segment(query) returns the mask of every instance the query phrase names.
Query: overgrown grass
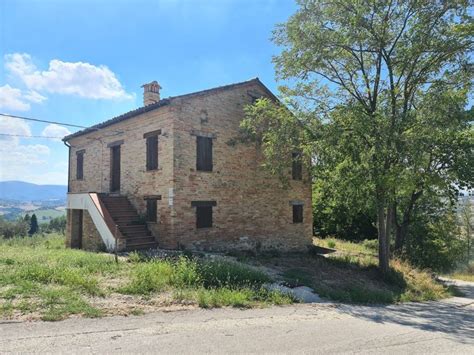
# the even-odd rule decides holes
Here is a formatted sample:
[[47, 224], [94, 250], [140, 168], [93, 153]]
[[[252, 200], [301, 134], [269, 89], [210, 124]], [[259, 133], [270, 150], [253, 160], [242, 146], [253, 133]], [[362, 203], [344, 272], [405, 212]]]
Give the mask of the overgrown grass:
[[[153, 297], [157, 295], [170, 295], [170, 302], [194, 303], [202, 307], [220, 307], [224, 306], [247, 307], [259, 306], [267, 304], [286, 304], [294, 301], [291, 297], [275, 292], [266, 291], [261, 285], [271, 281], [267, 275], [248, 266], [239, 263], [222, 260], [205, 260], [180, 257], [176, 259], [149, 259], [138, 253], [132, 253], [128, 261], [122, 260], [117, 264], [111, 255], [64, 248], [64, 237], [57, 235], [49, 235], [30, 238], [0, 239], [0, 317], [12, 317], [19, 314], [37, 316], [45, 320], [59, 320], [76, 313], [90, 318], [103, 315], [103, 310], [92, 302], [97, 299], [106, 299], [118, 294], [127, 294], [137, 299]], [[144, 311], [133, 306], [129, 313], [136, 314]]]
[[465, 267], [460, 269], [460, 270], [449, 275], [447, 276], [454, 279], [455, 279], [472, 282], [474, 282], [474, 262], [472, 262], [467, 266]]
[[377, 240], [365, 240], [359, 243], [347, 241], [335, 238], [325, 238], [323, 239], [315, 238], [315, 243], [320, 246], [341, 251], [352, 254], [361, 254], [376, 255], [378, 248], [378, 244]]
[[260, 259], [257, 263], [263, 262], [266, 266], [274, 265], [280, 269], [284, 280], [290, 286], [309, 286], [322, 296], [333, 300], [350, 303], [358, 303], [369, 304], [435, 300], [451, 296], [453, 290], [436, 281], [429, 271], [419, 270], [400, 260], [392, 260], [390, 274], [385, 276], [381, 275], [377, 267], [376, 244], [372, 241], [365, 241], [361, 243], [348, 242], [332, 238], [317, 240], [315, 245], [335, 249], [335, 253], [311, 256], [289, 256], [284, 259]]

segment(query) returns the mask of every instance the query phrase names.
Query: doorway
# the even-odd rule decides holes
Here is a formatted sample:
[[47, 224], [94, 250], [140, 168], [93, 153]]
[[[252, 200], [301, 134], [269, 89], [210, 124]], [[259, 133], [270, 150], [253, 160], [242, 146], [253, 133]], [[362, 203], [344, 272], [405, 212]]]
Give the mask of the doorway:
[[72, 221], [71, 226], [71, 248], [75, 248], [80, 249], [82, 248], [83, 232], [83, 210], [75, 209], [71, 209], [73, 210], [70, 210], [72, 215], [71, 217]]
[[121, 147], [120, 145], [116, 145], [112, 147], [111, 148], [111, 186], [110, 191], [113, 192], [119, 192], [120, 190], [120, 186], [121, 164]]

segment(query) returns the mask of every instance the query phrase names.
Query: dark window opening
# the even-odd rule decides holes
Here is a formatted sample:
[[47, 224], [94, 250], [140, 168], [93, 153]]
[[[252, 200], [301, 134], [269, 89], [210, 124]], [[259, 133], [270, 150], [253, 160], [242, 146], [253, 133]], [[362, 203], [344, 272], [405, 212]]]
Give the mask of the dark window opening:
[[158, 137], [159, 136], [155, 135], [154, 136], [150, 136], [146, 138], [146, 167], [147, 171], [154, 170], [158, 169]]
[[302, 162], [301, 153], [297, 152], [296, 153], [292, 153], [292, 176], [293, 180], [302, 180]]
[[303, 221], [303, 205], [293, 205], [293, 223], [302, 223]]
[[78, 180], [82, 180], [83, 178], [83, 168], [84, 156], [84, 152], [77, 152], [76, 159], [77, 157], [76, 174], [76, 179]]
[[212, 171], [213, 167], [212, 160], [213, 160], [212, 155], [212, 144], [213, 146], [212, 138], [206, 137], [197, 136], [197, 152], [196, 169], [199, 171]]
[[196, 228], [208, 228], [212, 227], [213, 223], [213, 212], [212, 207], [216, 206], [216, 201], [192, 201], [191, 206], [196, 208]]
[[147, 221], [150, 222], [157, 222], [157, 199], [148, 199], [146, 200], [147, 214]]

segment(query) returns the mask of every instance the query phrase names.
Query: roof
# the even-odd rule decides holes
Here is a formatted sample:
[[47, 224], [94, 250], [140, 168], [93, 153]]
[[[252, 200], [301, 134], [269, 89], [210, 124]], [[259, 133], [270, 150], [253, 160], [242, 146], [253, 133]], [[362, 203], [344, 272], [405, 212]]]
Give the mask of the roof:
[[72, 138], [96, 131], [115, 124], [137, 116], [144, 113], [149, 112], [164, 106], [168, 105], [175, 100], [189, 98], [196, 96], [204, 95], [221, 91], [224, 91], [254, 83], [262, 87], [267, 93], [271, 97], [276, 100], [278, 100], [274, 94], [257, 78], [254, 78], [249, 80], [237, 83], [227, 85], [204, 90], [186, 94], [162, 99], [156, 103], [133, 110], [112, 118], [103, 122], [87, 128], [66, 136], [61, 140], [67, 141]]

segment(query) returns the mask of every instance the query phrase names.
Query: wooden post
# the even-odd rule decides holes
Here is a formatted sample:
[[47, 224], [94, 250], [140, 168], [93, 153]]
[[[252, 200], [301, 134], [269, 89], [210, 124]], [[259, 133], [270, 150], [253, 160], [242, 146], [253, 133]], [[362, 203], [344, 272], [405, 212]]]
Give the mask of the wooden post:
[[118, 246], [117, 231], [118, 227], [119, 226], [115, 225], [115, 235], [114, 233], [115, 241], [115, 246], [114, 251], [115, 257], [115, 261], [118, 265]]

